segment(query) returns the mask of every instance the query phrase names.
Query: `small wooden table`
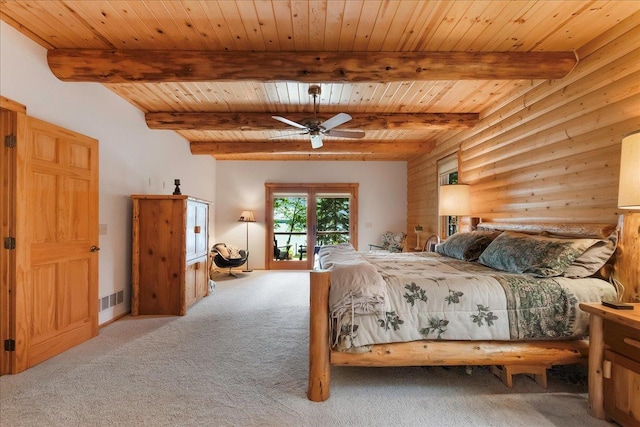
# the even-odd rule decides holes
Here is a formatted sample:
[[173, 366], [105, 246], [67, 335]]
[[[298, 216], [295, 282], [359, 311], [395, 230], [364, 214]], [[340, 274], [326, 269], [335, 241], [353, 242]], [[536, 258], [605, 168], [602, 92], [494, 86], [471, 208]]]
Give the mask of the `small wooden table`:
[[600, 303], [581, 303], [579, 306], [582, 310], [591, 314], [590, 319], [588, 375], [588, 390], [589, 394], [588, 399], [589, 409], [592, 416], [599, 419], [605, 419], [603, 380], [603, 367], [605, 347], [604, 338], [604, 322], [605, 320], [629, 327], [640, 331], [640, 303], [633, 303], [633, 310], [622, 310], [610, 308], [605, 306]]

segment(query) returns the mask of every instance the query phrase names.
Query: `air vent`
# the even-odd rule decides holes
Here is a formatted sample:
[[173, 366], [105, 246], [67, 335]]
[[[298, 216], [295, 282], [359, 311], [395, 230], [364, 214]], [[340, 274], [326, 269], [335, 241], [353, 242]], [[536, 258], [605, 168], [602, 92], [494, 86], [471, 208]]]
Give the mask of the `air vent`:
[[106, 310], [120, 304], [124, 303], [124, 292], [123, 290], [103, 297], [98, 300], [98, 312]]

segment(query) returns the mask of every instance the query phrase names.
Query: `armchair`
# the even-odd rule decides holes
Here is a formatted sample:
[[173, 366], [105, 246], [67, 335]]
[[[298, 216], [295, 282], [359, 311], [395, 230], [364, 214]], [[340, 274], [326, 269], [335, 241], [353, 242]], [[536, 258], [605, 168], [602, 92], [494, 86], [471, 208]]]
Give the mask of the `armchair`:
[[232, 272], [232, 268], [241, 266], [245, 264], [249, 255], [248, 251], [238, 249], [232, 246], [228, 246], [224, 243], [216, 243], [211, 250], [213, 257], [213, 261], [216, 266], [220, 268], [229, 268], [228, 275], [236, 277]]
[[385, 250], [391, 252], [403, 252], [406, 238], [406, 233], [400, 232], [395, 233], [390, 231], [388, 231], [383, 234], [382, 239], [382, 243], [379, 245], [373, 244], [369, 244], [369, 250]]

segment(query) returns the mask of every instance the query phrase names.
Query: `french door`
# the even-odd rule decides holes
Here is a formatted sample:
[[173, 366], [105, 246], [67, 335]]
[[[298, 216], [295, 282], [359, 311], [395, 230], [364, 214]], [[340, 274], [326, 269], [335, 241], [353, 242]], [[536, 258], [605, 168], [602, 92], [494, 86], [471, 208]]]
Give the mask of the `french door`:
[[284, 184], [266, 183], [266, 220], [267, 224], [266, 243], [266, 260], [265, 264], [267, 269], [313, 269], [314, 250], [317, 246], [340, 243], [350, 243], [357, 247], [357, 196], [358, 184]]

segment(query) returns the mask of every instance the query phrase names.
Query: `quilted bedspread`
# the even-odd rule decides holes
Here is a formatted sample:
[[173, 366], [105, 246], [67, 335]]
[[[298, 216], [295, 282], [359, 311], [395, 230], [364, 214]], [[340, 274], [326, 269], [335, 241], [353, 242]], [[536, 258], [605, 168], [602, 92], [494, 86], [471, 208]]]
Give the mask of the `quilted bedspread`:
[[[434, 253], [409, 253], [357, 252], [357, 256], [374, 266], [386, 285], [386, 292], [382, 292], [383, 302], [382, 308], [365, 313], [349, 309], [348, 298], [342, 298], [348, 306], [332, 308], [334, 349], [342, 351], [355, 351], [364, 346], [379, 343], [401, 342], [425, 339], [454, 340], [539, 340], [580, 338], [588, 333], [588, 314], [581, 311], [577, 305], [582, 302], [598, 302], [604, 299], [616, 299], [615, 288], [606, 281], [595, 278], [572, 279], [563, 277], [539, 278], [528, 275], [501, 272], [474, 262], [461, 261]], [[340, 286], [342, 294], [349, 283], [337, 283], [332, 273], [332, 290]]]

